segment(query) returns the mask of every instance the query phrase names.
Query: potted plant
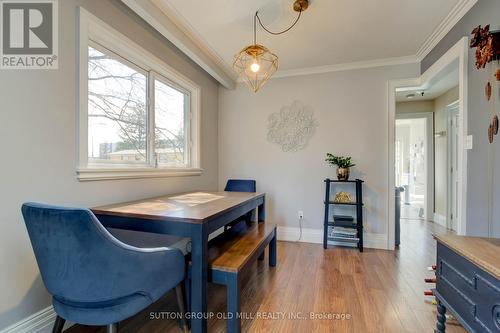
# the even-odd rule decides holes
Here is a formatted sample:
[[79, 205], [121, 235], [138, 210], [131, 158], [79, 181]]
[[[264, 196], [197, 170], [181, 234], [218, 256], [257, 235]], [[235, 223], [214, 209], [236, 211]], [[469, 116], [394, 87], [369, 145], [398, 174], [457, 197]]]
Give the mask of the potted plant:
[[331, 153], [327, 153], [325, 161], [332, 165], [338, 166], [337, 171], [337, 176], [338, 180], [343, 181], [349, 180], [350, 168], [351, 167], [355, 166], [350, 157], [339, 156], [335, 156]]

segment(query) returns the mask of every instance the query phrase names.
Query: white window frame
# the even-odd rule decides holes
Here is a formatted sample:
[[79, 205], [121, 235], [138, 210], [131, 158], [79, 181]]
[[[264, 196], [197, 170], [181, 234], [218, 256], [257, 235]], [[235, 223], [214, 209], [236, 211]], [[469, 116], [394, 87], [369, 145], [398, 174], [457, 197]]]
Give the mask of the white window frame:
[[[163, 61], [152, 54], [84, 9], [79, 6], [78, 67], [79, 65], [78, 86], [78, 149], [77, 176], [80, 181], [122, 179], [201, 175], [203, 170], [200, 164], [200, 122], [201, 92], [200, 87], [169, 66]], [[153, 128], [154, 122], [154, 95], [153, 82], [157, 79], [188, 94], [189, 98], [186, 106], [188, 113], [186, 120], [187, 146], [189, 157], [189, 166], [176, 168], [166, 167], [157, 167], [156, 159], [152, 158], [144, 164], [140, 165], [93, 164], [88, 162], [88, 48], [96, 44], [100, 45], [141, 69], [149, 73], [148, 100], [148, 129]], [[154, 157], [154, 135], [148, 134], [149, 157]]]

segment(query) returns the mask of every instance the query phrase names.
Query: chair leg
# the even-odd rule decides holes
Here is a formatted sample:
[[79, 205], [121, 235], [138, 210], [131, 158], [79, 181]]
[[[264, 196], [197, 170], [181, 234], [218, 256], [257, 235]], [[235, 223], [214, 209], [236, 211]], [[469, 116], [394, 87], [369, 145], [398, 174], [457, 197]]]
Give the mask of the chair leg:
[[271, 241], [269, 245], [269, 266], [274, 267], [276, 266], [277, 258], [277, 253], [276, 234]]
[[188, 327], [187, 325], [185, 315], [186, 317], [186, 309], [184, 303], [184, 295], [182, 286], [182, 282], [175, 287], [177, 301], [180, 313], [181, 313], [180, 320], [180, 326], [183, 332], [186, 333], [188, 332]]
[[106, 332], [109, 333], [118, 333], [118, 323], [113, 323], [115, 324], [111, 324], [107, 325]]
[[240, 310], [240, 297], [239, 282], [237, 274], [232, 274], [228, 277], [227, 290], [227, 318], [226, 322], [227, 330], [226, 328], [227, 333], [240, 333], [241, 329]]
[[63, 330], [64, 325], [66, 320], [59, 316], [57, 316], [53, 327], [52, 333], [61, 333]]
[[265, 258], [265, 248], [264, 250], [260, 255], [258, 258], [259, 261], [263, 261]]

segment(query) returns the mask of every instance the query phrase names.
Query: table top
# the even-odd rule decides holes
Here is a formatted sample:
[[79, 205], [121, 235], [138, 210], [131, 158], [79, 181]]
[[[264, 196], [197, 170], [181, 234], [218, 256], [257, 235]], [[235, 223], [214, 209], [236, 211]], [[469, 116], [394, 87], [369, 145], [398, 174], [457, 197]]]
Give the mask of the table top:
[[464, 257], [471, 262], [498, 279], [500, 279], [500, 239], [496, 238], [487, 238], [463, 236], [451, 235], [434, 235], [434, 238], [439, 242]]
[[141, 219], [160, 220], [193, 223], [202, 223], [209, 219], [213, 218], [224, 213], [233, 208], [243, 205], [249, 201], [264, 197], [264, 193], [230, 192], [208, 192], [201, 191], [197, 192], [190, 192], [163, 196], [97, 207], [91, 209], [96, 215], [108, 215], [139, 218]]

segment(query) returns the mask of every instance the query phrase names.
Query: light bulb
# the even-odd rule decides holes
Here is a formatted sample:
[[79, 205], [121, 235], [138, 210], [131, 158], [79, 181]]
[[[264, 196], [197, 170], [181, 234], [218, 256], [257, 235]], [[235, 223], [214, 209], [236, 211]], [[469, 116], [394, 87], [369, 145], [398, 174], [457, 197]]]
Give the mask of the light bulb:
[[260, 65], [258, 63], [254, 62], [250, 67], [251, 71], [255, 73], [259, 72], [260, 68]]

